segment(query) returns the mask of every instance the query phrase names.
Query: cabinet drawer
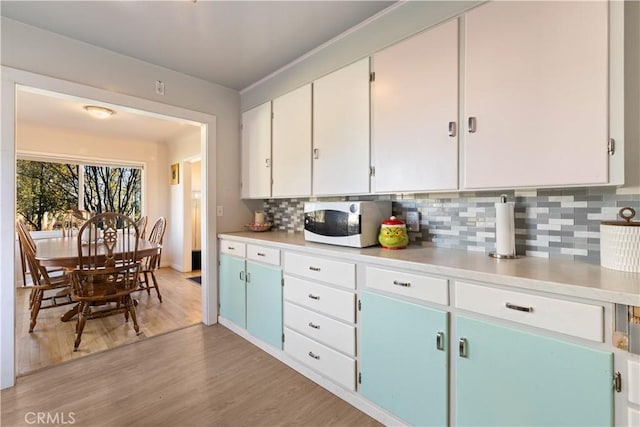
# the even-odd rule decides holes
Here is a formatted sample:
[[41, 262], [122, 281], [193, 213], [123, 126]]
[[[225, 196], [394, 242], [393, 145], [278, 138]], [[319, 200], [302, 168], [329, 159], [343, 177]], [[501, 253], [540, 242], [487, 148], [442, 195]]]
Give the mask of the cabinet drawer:
[[367, 287], [409, 297], [432, 302], [444, 305], [448, 305], [449, 301], [448, 294], [448, 280], [446, 279], [394, 271], [370, 267], [366, 267], [366, 281]]
[[285, 340], [284, 347], [286, 352], [306, 365], [317, 371], [328, 378], [350, 390], [355, 390], [355, 360], [325, 346], [298, 333], [288, 328], [285, 328]]
[[355, 264], [310, 256], [291, 253], [286, 252], [285, 255], [285, 272], [305, 277], [330, 283], [350, 289], [355, 289]]
[[477, 285], [461, 282], [456, 282], [455, 293], [455, 307], [492, 316], [595, 341], [602, 342], [604, 335], [604, 310], [602, 306], [593, 305], [510, 291]]
[[246, 245], [243, 243], [224, 239], [220, 241], [220, 252], [229, 254], [244, 258], [246, 255]]
[[310, 282], [291, 276], [285, 275], [284, 298], [286, 300], [337, 318], [351, 323], [355, 323], [355, 294], [350, 292], [345, 291]]
[[355, 327], [350, 325], [345, 324], [309, 310], [289, 303], [285, 303], [284, 308], [284, 320], [285, 326], [296, 330], [313, 339], [340, 351], [350, 356], [355, 356]]
[[280, 264], [280, 250], [272, 248], [270, 248], [248, 244], [246, 247], [246, 257], [249, 259], [266, 263], [279, 266]]

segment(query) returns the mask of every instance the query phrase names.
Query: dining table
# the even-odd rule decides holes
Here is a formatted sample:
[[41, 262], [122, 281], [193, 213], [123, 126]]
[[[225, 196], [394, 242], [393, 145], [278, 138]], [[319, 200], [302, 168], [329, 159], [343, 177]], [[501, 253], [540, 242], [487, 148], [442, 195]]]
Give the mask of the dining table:
[[[76, 236], [65, 237], [49, 238], [36, 240], [36, 260], [44, 267], [60, 267], [64, 268], [69, 272], [77, 268], [79, 261], [78, 240]], [[138, 239], [137, 259], [141, 261], [144, 257], [155, 255], [162, 248], [161, 244], [154, 243], [144, 239]], [[70, 321], [77, 313], [77, 309], [75, 306], [60, 317], [63, 322]], [[116, 245], [113, 253], [118, 254], [120, 245]], [[83, 252], [88, 249], [88, 245], [81, 245]], [[98, 255], [101, 249], [99, 245]]]

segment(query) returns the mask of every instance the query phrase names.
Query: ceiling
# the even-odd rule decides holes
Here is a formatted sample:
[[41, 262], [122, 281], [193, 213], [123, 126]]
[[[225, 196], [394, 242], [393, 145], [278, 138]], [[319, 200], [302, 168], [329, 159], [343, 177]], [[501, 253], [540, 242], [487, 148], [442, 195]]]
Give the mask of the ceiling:
[[1, 5], [2, 16], [183, 73], [238, 90], [242, 90], [391, 5], [392, 1], [199, 1], [188, 0], [172, 1], [3, 1]]
[[[244, 89], [395, 3], [391, 1], [206, 1], [11, 1], [1, 0], [0, 11], [2, 16], [208, 81], [238, 90]], [[17, 120], [48, 126], [62, 127], [82, 132], [98, 132], [104, 136], [166, 142], [187, 132], [190, 125], [120, 110], [108, 120], [98, 120], [89, 116], [82, 108], [88, 101], [20, 90], [18, 97]]]

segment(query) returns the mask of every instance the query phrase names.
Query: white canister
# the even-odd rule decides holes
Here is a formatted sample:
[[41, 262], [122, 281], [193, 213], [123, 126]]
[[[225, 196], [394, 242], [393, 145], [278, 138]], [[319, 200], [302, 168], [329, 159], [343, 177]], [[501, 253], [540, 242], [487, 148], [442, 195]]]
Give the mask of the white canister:
[[634, 222], [630, 220], [637, 214], [634, 209], [630, 207], [626, 207], [619, 210], [619, 215], [625, 221], [605, 221], [601, 222], [600, 231], [600, 248], [601, 266], [607, 268], [621, 271], [632, 272], [640, 272], [640, 222]]

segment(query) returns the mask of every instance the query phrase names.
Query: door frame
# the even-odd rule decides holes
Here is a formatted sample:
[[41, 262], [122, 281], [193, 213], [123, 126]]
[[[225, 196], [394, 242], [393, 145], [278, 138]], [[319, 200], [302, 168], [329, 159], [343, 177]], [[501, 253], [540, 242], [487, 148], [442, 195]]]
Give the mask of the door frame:
[[65, 94], [70, 96], [91, 99], [123, 108], [129, 108], [150, 114], [190, 121], [201, 128], [202, 190], [201, 197], [202, 233], [202, 283], [201, 296], [202, 322], [206, 325], [217, 323], [217, 275], [210, 272], [216, 272], [217, 260], [216, 226], [215, 215], [211, 221], [206, 212], [215, 212], [216, 200], [216, 116], [137, 97], [118, 93], [25, 71], [3, 66], [1, 70], [2, 78], [1, 94], [0, 165], [0, 179], [4, 185], [0, 186], [0, 302], [1, 315], [0, 322], [0, 389], [14, 386], [16, 377], [15, 342], [15, 227], [16, 115], [15, 100], [18, 87], [22, 86]]

